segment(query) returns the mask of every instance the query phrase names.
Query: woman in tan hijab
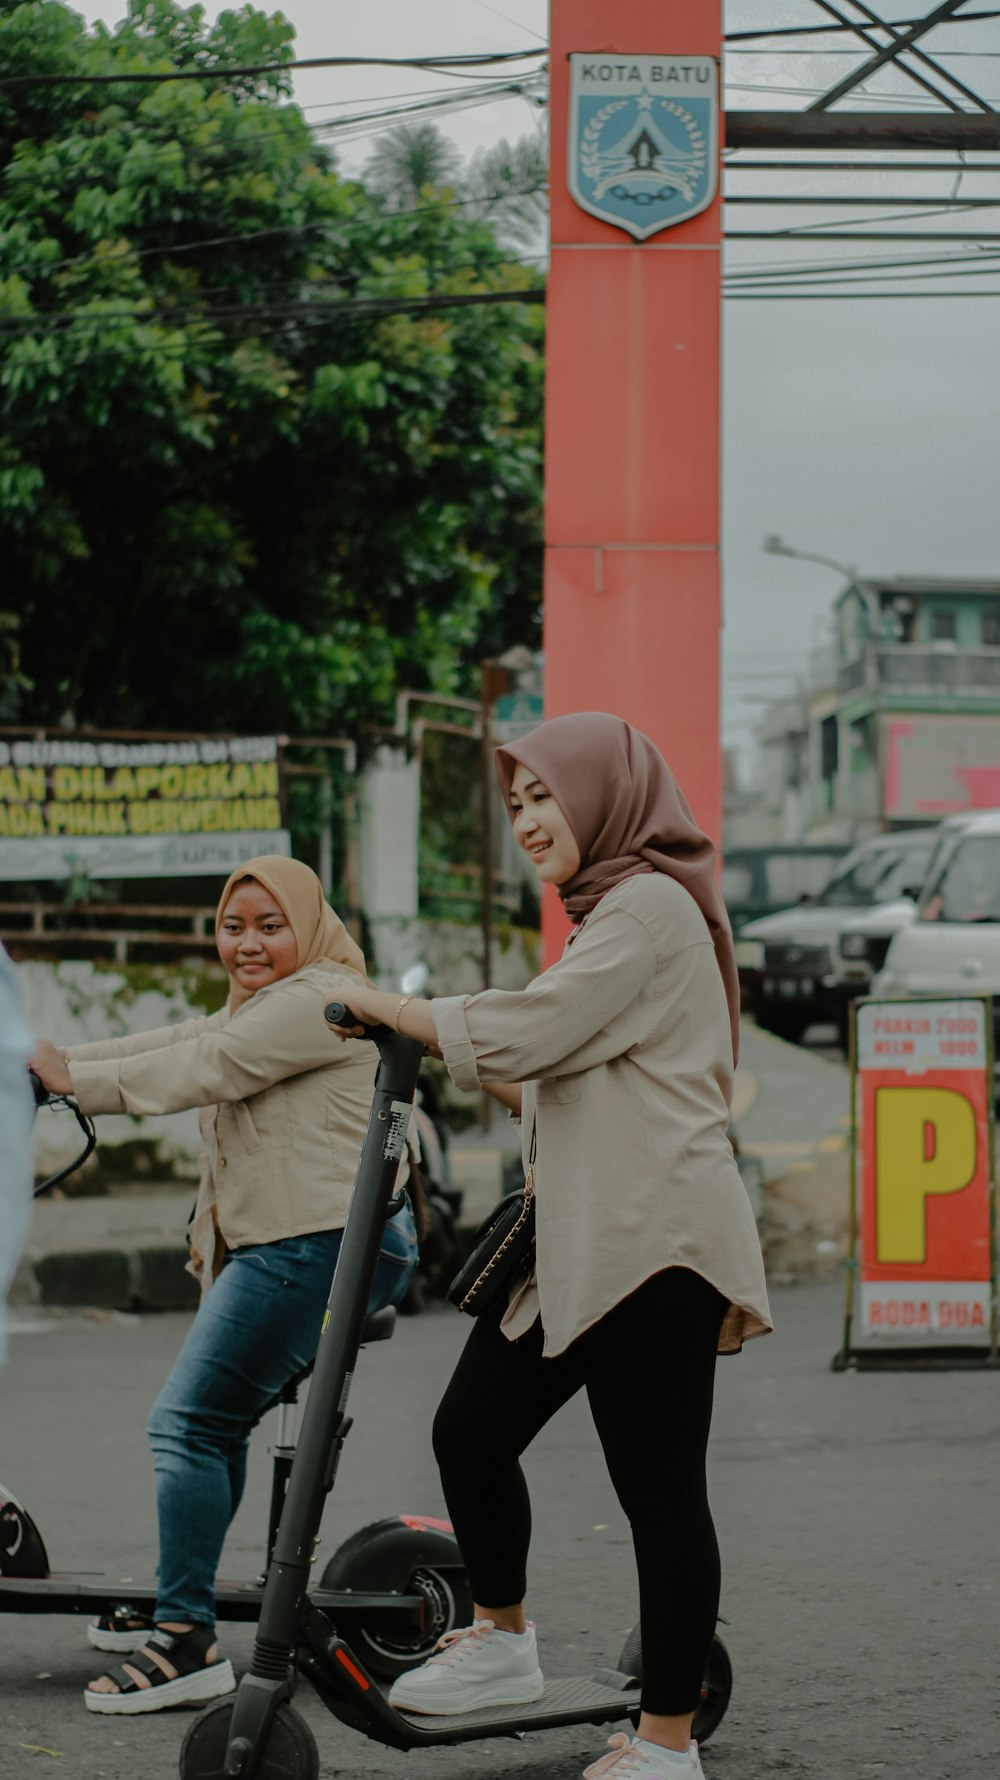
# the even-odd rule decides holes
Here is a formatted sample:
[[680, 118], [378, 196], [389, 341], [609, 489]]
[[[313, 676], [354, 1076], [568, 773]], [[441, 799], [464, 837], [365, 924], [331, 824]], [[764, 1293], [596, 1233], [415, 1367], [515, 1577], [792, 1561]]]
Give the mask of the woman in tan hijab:
[[[148, 1423], [156, 1470], [160, 1547], [158, 1598], [152, 1622], [122, 1613], [88, 1627], [89, 1642], [101, 1650], [142, 1653], [89, 1685], [83, 1698], [91, 1711], [131, 1714], [213, 1697], [236, 1686], [231, 1663], [218, 1658], [215, 1631], [215, 1577], [224, 1539], [243, 1492], [249, 1432], [286, 1383], [314, 1358], [371, 1102], [378, 1056], [369, 1042], [332, 1047], [323, 1009], [331, 998], [358, 992], [367, 982], [364, 957], [326, 901], [316, 874], [299, 862], [279, 857], [253, 858], [231, 876], [220, 897], [216, 921], [217, 949], [230, 977], [229, 1004], [218, 1013], [136, 1036], [61, 1050], [41, 1040], [30, 1064], [51, 1091], [72, 1093], [88, 1113], [162, 1114], [199, 1106], [204, 1144], [203, 1171], [191, 1232], [192, 1270], [202, 1279], [203, 1301]], [[407, 1205], [388, 1226], [369, 1309], [397, 1302], [404, 1294], [418, 1257], [412, 1216]]]
[[757, 1230], [727, 1134], [738, 1031], [738, 991], [731, 936], [715, 874], [715, 856], [662, 757], [647, 738], [616, 717], [592, 713], [556, 718], [498, 753], [499, 780], [514, 832], [543, 884], [555, 885], [574, 927], [562, 959], [523, 990], [427, 1002], [362, 989], [345, 998], [355, 1015], [438, 1045], [458, 1087], [488, 1090], [522, 1120], [525, 1164], [535, 1161], [537, 1268], [502, 1316], [479, 1317], [435, 1420], [435, 1446], [447, 1500], [475, 1597], [475, 1623], [394, 1684], [390, 1699], [404, 1711], [449, 1714], [538, 1699], [545, 1691], [533, 1630], [523, 1613], [531, 1514], [519, 1456], [564, 1402], [585, 1387], [614, 1485], [632, 1527], [639, 1581], [644, 1680], [639, 1736], [613, 1738], [611, 1752], [585, 1771], [594, 1780], [696, 1780], [703, 1772], [691, 1731], [718, 1610], [721, 1567], [704, 1477], [716, 1358], [771, 1327]]

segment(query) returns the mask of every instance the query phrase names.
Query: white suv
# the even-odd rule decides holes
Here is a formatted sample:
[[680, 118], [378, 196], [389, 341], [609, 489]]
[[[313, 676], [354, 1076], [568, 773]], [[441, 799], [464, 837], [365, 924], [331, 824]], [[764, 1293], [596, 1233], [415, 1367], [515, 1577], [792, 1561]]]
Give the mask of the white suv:
[[833, 946], [844, 923], [856, 912], [897, 898], [909, 884], [922, 882], [936, 830], [922, 829], [881, 834], [864, 841], [841, 862], [832, 878], [818, 894], [802, 898], [796, 906], [747, 923], [736, 935], [736, 951], [744, 1008], [753, 1012], [759, 1025], [788, 1040], [799, 1040], [808, 1026], [819, 1021], [842, 1021], [843, 1007], [832, 965]]
[[993, 995], [995, 1030], [1000, 1021], [1000, 813], [991, 811], [970, 819], [953, 833], [950, 846], [938, 858], [921, 895], [916, 919], [893, 937], [883, 968], [872, 983], [872, 995], [897, 997]]
[[906, 882], [897, 900], [882, 902], [845, 922], [840, 931], [833, 952], [832, 971], [845, 1004], [869, 992], [873, 978], [883, 966], [892, 940], [897, 932], [916, 918], [919, 898], [925, 882], [937, 875], [938, 866], [950, 852], [958, 832], [988, 813], [1000, 815], [1000, 811], [966, 811], [945, 817], [936, 830], [933, 848], [922, 870], [919, 859], [914, 858], [905, 872]]

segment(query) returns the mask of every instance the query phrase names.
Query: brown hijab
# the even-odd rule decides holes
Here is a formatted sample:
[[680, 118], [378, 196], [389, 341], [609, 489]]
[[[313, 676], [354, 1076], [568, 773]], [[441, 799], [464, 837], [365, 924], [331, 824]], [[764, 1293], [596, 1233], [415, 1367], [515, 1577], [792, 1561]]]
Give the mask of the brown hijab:
[[537, 775], [559, 803], [581, 852], [581, 867], [575, 876], [558, 889], [569, 918], [579, 925], [610, 889], [632, 876], [660, 870], [687, 889], [705, 917], [713, 942], [729, 1006], [735, 1059], [738, 1053], [740, 996], [731, 929], [716, 874], [716, 848], [698, 826], [672, 773], [652, 741], [625, 721], [605, 713], [586, 712], [553, 718], [518, 741], [497, 750], [497, 772], [509, 815], [512, 775], [519, 762]]
[[[218, 934], [229, 898], [238, 883], [248, 878], [256, 880], [273, 896], [284, 912], [294, 933], [297, 947], [297, 969], [322, 961], [351, 970], [367, 981], [366, 965], [363, 953], [331, 906], [326, 902], [320, 880], [314, 871], [302, 862], [279, 855], [253, 857], [231, 874], [224, 888], [217, 908], [215, 926]], [[231, 981], [229, 1005], [231, 1012], [248, 1000], [253, 992]]]

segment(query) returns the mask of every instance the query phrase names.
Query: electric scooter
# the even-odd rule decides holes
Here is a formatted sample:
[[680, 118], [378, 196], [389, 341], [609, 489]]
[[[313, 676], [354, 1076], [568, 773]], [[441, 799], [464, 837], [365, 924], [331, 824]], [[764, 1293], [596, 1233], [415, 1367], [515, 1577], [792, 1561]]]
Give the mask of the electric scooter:
[[[468, 1623], [473, 1605], [461, 1557], [449, 1523], [413, 1513], [381, 1520], [354, 1533], [330, 1558], [310, 1599], [331, 1623], [352, 1633], [372, 1674], [388, 1682], [430, 1654], [442, 1633]], [[136, 1615], [152, 1615], [157, 1588], [79, 1572], [53, 1572], [39, 1528], [17, 1498], [0, 1484], [0, 1612], [75, 1614], [112, 1617], [123, 1632]], [[305, 1373], [289, 1382], [280, 1397], [263, 1573], [250, 1582], [217, 1580], [216, 1612], [218, 1620], [256, 1621], [264, 1598], [264, 1587], [295, 1456], [295, 1404]], [[86, 1136], [86, 1147], [72, 1162], [35, 1188], [35, 1197], [49, 1191], [84, 1162], [97, 1143], [93, 1125], [68, 1096], [49, 1096], [37, 1076], [33, 1078], [36, 1104], [69, 1108]], [[391, 1337], [397, 1314], [391, 1306], [359, 1321], [357, 1346]], [[399, 1207], [399, 1200], [389, 1198], [380, 1216], [391, 1216]]]
[[[404, 1751], [559, 1727], [638, 1720], [642, 1677], [641, 1645], [636, 1630], [627, 1639], [617, 1670], [550, 1682], [538, 1703], [513, 1707], [491, 1707], [463, 1715], [430, 1717], [400, 1712], [391, 1706], [366, 1655], [335, 1628], [320, 1599], [307, 1593], [311, 1552], [350, 1426], [347, 1401], [361, 1336], [364, 1311], [422, 1054], [421, 1044], [381, 1027], [366, 1030], [379, 1049], [380, 1065], [340, 1257], [325, 1317], [312, 1385], [267, 1580], [251, 1665], [234, 1694], [211, 1704], [189, 1726], [180, 1751], [180, 1780], [319, 1780], [319, 1753], [311, 1728], [290, 1703], [299, 1679], [305, 1676], [334, 1717], [373, 1740]], [[716, 1636], [694, 1725], [694, 1737], [705, 1742], [724, 1716], [731, 1690], [731, 1668], [725, 1648]], [[358, 1024], [344, 1004], [331, 1004], [325, 1015], [334, 1026]]]

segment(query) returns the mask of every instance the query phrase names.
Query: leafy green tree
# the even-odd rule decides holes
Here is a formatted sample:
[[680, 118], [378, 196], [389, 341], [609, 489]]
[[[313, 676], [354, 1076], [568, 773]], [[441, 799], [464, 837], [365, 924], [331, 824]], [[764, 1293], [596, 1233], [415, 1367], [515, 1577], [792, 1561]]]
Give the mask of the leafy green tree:
[[246, 5], [208, 26], [201, 7], [137, 0], [118, 29], [90, 28], [60, 0], [0, 0], [0, 75], [74, 75], [80, 84], [0, 86], [0, 698], [6, 719], [127, 727], [252, 728], [341, 734], [389, 716], [397, 686], [467, 691], [480, 657], [532, 636], [540, 588], [540, 478], [543, 309], [525, 302], [538, 276], [504, 250], [488, 220], [428, 183], [411, 206], [341, 177], [289, 98], [288, 74], [98, 86], [92, 77], [284, 63], [292, 54], [291, 27]]

